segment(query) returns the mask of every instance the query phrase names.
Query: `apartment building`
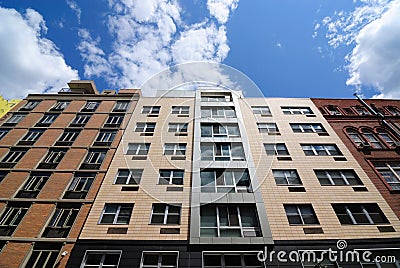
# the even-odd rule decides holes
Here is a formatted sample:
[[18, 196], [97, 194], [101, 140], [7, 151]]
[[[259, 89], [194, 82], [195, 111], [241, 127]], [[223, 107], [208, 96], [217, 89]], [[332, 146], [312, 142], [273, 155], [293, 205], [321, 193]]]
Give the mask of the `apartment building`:
[[[197, 267], [399, 267], [400, 222], [391, 205], [339, 135], [311, 99], [252, 98], [244, 96], [241, 91], [205, 87], [192, 91], [160, 91], [157, 96], [140, 98], [130, 120], [69, 260], [66, 267]], [[373, 256], [383, 255], [394, 256], [394, 262], [383, 264], [358, 260], [329, 259], [322, 252], [330, 249], [357, 252], [370, 251]], [[316, 261], [279, 259], [276, 255], [269, 259], [266, 252], [284, 253], [312, 251], [320, 258]], [[260, 251], [264, 251], [265, 263], [259, 261]]]
[[140, 96], [140, 91], [124, 89], [119, 91], [106, 90], [99, 94], [93, 81], [75, 80], [68, 83], [69, 87], [61, 90], [56, 94], [30, 94], [2, 119], [0, 130], [0, 267], [65, 267], [73, 247], [77, 239], [122, 136], [123, 131]]
[[353, 155], [358, 161], [376, 187], [396, 214], [400, 219], [400, 197], [399, 199], [400, 188], [400, 102], [395, 100], [378, 100], [346, 99], [312, 99], [315, 104], [338, 135], [347, 146]]

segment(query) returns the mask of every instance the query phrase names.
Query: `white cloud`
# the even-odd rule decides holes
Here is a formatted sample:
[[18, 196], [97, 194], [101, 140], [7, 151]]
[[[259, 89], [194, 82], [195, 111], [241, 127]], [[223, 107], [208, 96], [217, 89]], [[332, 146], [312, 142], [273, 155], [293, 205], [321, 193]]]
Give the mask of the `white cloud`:
[[378, 89], [380, 94], [374, 97], [387, 98], [395, 98], [400, 99], [400, 63], [399, 59], [400, 51], [400, 0], [390, 7], [390, 9], [382, 15], [382, 17], [365, 26], [358, 34], [356, 40], [356, 46], [353, 50], [348, 59], [350, 63], [349, 70], [350, 77], [346, 83], [350, 85], [367, 85], [372, 86]]
[[81, 9], [77, 4], [75, 1], [71, 0], [67, 0], [66, 2], [69, 7], [74, 11], [77, 17], [78, 21], [79, 25], [80, 24], [81, 18], [81, 13], [82, 13]]
[[[193, 24], [187, 24], [181, 20], [181, 8], [176, 0], [148, 0], [144, 1], [122, 0], [109, 0], [111, 12], [107, 20], [109, 31], [113, 37], [112, 50], [106, 53], [98, 48], [101, 40], [82, 35], [82, 44], [78, 47], [85, 62], [85, 74], [105, 78], [110, 85], [121, 88], [128, 87], [138, 87], [153, 75], [170, 66], [189, 61], [207, 60], [221, 62], [227, 57], [229, 50], [225, 24], [204, 18], [201, 22]], [[225, 1], [228, 12], [225, 17], [228, 18], [229, 12], [235, 9], [238, 1]], [[223, 13], [216, 7], [212, 7], [213, 17]], [[104, 72], [113, 73], [115, 76], [102, 76]]]
[[236, 9], [238, 5], [239, 0], [208, 0], [207, 3], [207, 7], [210, 12], [210, 16], [211, 15], [217, 19], [220, 24], [224, 24], [227, 23], [230, 13]]
[[28, 8], [23, 16], [14, 9], [8, 9], [0, 7], [0, 91], [4, 98], [22, 98], [30, 93], [53, 92], [57, 91], [66, 86], [66, 81], [73, 79], [79, 79], [78, 72], [67, 65], [62, 55], [58, 50], [55, 44], [42, 36], [47, 30], [43, 17], [37, 11]]
[[400, 53], [400, 0], [361, 0], [359, 6], [357, 6], [353, 12], [347, 12], [341, 11], [337, 12], [331, 17], [325, 17], [321, 23], [321, 27], [317, 24], [315, 31], [326, 28], [326, 36], [329, 45], [333, 48], [337, 48], [342, 45], [349, 46], [354, 46], [353, 50], [346, 56], [347, 64], [346, 68], [350, 74], [346, 84], [355, 86], [358, 91], [361, 91], [363, 87], [372, 87], [380, 93], [373, 97], [388, 98], [400, 98], [400, 63], [398, 60]]

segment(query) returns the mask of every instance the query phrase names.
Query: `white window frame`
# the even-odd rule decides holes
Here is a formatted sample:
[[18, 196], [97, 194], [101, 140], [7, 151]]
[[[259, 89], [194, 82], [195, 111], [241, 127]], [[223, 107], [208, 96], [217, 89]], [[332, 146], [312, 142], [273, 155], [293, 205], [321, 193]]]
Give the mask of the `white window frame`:
[[[72, 192], [88, 192], [90, 189], [95, 179], [95, 174], [92, 174], [92, 176], [89, 176], [89, 174], [85, 176], [84, 176], [80, 174], [79, 175], [78, 177], [77, 174], [75, 174], [71, 183], [69, 186], [67, 191]], [[84, 182], [81, 186], [80, 183], [81, 181], [85, 181]], [[89, 185], [87, 190], [84, 189], [87, 188], [87, 185]], [[79, 186], [80, 188], [77, 187]]]
[[102, 163], [106, 157], [107, 153], [107, 151], [105, 150], [89, 150], [84, 162], [84, 163], [89, 164], [102, 164]]
[[224, 94], [218, 94], [220, 95], [214, 94], [208, 94], [204, 93], [206, 94], [201, 94], [201, 102], [232, 102], [232, 97], [230, 93]]
[[153, 133], [155, 132], [156, 124], [155, 122], [137, 122], [135, 128], [134, 132], [149, 133]]
[[[134, 203], [105, 203], [98, 223], [98, 224], [113, 225], [127, 225], [129, 224], [132, 217], [132, 215], [134, 207]], [[127, 206], [129, 205], [133, 206], [132, 207], [131, 213], [128, 223], [118, 223], [118, 218], [121, 211], [121, 207], [123, 206]], [[103, 218], [104, 215], [110, 215], [114, 215], [113, 222], [111, 223], [103, 223], [101, 222]], [[114, 213], [106, 213], [106, 206], [108, 205], [117, 205], [117, 211]]]
[[[201, 108], [201, 118], [221, 118], [237, 118], [236, 112], [234, 108], [224, 107], [211, 107], [205, 106]], [[204, 116], [202, 112], [206, 110], [210, 110], [210, 116]], [[230, 114], [226, 111], [233, 111], [233, 114]]]
[[23, 119], [24, 119], [26, 115], [24, 114], [13, 114], [6, 122], [6, 124], [17, 124]]
[[[284, 204], [284, 208], [286, 216], [287, 216], [288, 224], [297, 226], [298, 225], [320, 225], [319, 220], [313, 207], [312, 204]], [[311, 214], [306, 214], [301, 210], [301, 206], [306, 206], [311, 207], [313, 214], [312, 214], [315, 218], [317, 221], [317, 223], [306, 223], [304, 219], [304, 215], [309, 215]], [[301, 222], [302, 223], [290, 223], [288, 216], [297, 216], [300, 218]], [[292, 214], [288, 214], [285, 206], [291, 206], [296, 208], [296, 214], [290, 213]]]
[[[384, 212], [381, 210], [380, 206], [376, 203], [369, 203], [365, 204], [359, 203], [350, 203], [348, 204], [331, 204], [334, 205], [340, 205], [344, 206], [347, 216], [349, 217], [352, 223], [350, 224], [343, 224], [346, 225], [373, 225], [388, 224], [389, 222]], [[376, 224], [370, 215], [370, 212], [365, 209], [364, 205], [368, 205], [366, 204], [374, 204], [380, 211], [386, 219], [388, 222], [386, 223], [379, 223], [378, 221]], [[361, 209], [363, 214], [368, 221], [370, 223], [358, 223], [352, 212], [349, 207], [349, 205], [359, 205]], [[339, 222], [340, 222], [339, 216], [338, 215], [335, 210], [335, 213], [338, 218]]]
[[[175, 204], [157, 203], [153, 203], [152, 206], [150, 220], [149, 224], [154, 225], [179, 225], [181, 224], [182, 210], [182, 204]], [[152, 223], [152, 219], [154, 215], [159, 216], [163, 215], [164, 216], [163, 221], [163, 223]], [[179, 216], [179, 222], [177, 223], [168, 223], [168, 216]], [[165, 206], [164, 211], [163, 213], [159, 212], [156, 212], [155, 214], [154, 209], [155, 205], [163, 205]], [[171, 206], [175, 207], [179, 207], [179, 213], [171, 212], [170, 214], [169, 209]]]
[[116, 131], [110, 130], [104, 130], [100, 131], [96, 139], [96, 142], [113, 142], [117, 133]]
[[40, 102], [41, 101], [37, 101], [32, 100], [28, 101], [23, 107], [20, 107], [25, 110], [33, 110]]
[[[142, 114], [155, 115], [159, 115], [161, 108], [161, 106], [143, 106], [141, 112]], [[148, 110], [148, 111], [145, 110], [149, 109]]]
[[[29, 209], [29, 207], [17, 206], [13, 205], [9, 206], [8, 204], [2, 212], [0, 216], [0, 226], [11, 227], [17, 227], [23, 219]], [[21, 217], [19, 222], [18, 220], [21, 214], [23, 214], [22, 219]]]
[[53, 110], [58, 110], [56, 111], [64, 110], [70, 103], [70, 101], [59, 101], [50, 109]]
[[[290, 123], [291, 128], [294, 133], [325, 133], [326, 131], [322, 124], [320, 123]], [[295, 131], [295, 129], [301, 130], [299, 131]], [[312, 131], [307, 131], [310, 130]]]
[[[163, 153], [164, 155], [177, 156], [186, 156], [187, 144], [185, 143], [165, 143], [164, 146]], [[182, 152], [183, 153], [178, 153], [178, 152]], [[170, 152], [172, 153], [169, 153]]]
[[[53, 266], [56, 264], [57, 258], [59, 254], [60, 250], [48, 249], [35, 249], [35, 247], [34, 247], [28, 260], [26, 264], [28, 264], [29, 263], [34, 252], [39, 252], [37, 258], [35, 259], [34, 266], [30, 268], [38, 268], [47, 267], [48, 263], [49, 260], [51, 255], [54, 254], [57, 256], [53, 264], [51, 265]], [[43, 254], [47, 254], [46, 263], [45, 261], [44, 266], [43, 266], [40, 267], [36, 266], [39, 259], [41, 259]]]
[[[212, 124], [206, 123], [201, 123], [201, 130], [204, 128], [211, 128], [211, 137], [227, 137], [231, 138], [240, 137], [240, 130], [238, 124], [220, 124], [210, 123]], [[234, 133], [232, 135], [232, 131], [229, 130], [232, 128], [236, 128], [238, 134]], [[216, 130], [217, 127], [218, 132], [214, 131]], [[208, 136], [201, 136], [204, 137], [210, 137]]]
[[[178, 268], [179, 258], [179, 251], [142, 251], [141, 261], [140, 264], [140, 268], [168, 268]], [[172, 266], [168, 265], [169, 266], [162, 265], [162, 256], [163, 252], [165, 255], [170, 254], [168, 255], [176, 254], [176, 265]], [[144, 262], [145, 254], [158, 255], [158, 262], [157, 266], [144, 264]]]
[[[56, 208], [51, 218], [47, 227], [54, 228], [71, 228], [79, 214], [80, 208], [72, 207], [56, 207]], [[72, 218], [70, 217], [75, 217], [71, 225], [67, 225], [68, 221]], [[64, 216], [66, 212], [67, 218], [63, 218], [63, 214]], [[75, 212], [77, 214], [74, 216]]]
[[[267, 155], [284, 156], [289, 156], [290, 154], [285, 143], [264, 143], [264, 148]], [[278, 150], [277, 146], [282, 146], [282, 144], [285, 150], [285, 152], [284, 154], [278, 153], [284, 150]], [[267, 146], [273, 146], [274, 154], [270, 154], [267, 152], [272, 150], [267, 149]]]
[[305, 115], [309, 115], [314, 114], [311, 108], [309, 107], [288, 107], [284, 106], [286, 107], [281, 107], [282, 112], [287, 115], [298, 115], [300, 114]]
[[49, 124], [49, 125], [51, 124], [57, 119], [58, 115], [56, 114], [44, 114], [43, 116], [38, 123], [41, 124]]
[[[204, 170], [200, 172], [200, 181], [201, 179], [201, 173], [204, 172], [213, 172], [213, 183], [211, 184], [201, 185], [202, 192], [210, 192], [208, 191], [203, 191], [204, 188], [209, 188], [213, 187], [214, 188], [214, 192], [219, 193], [227, 193], [231, 191], [219, 191], [219, 189], [233, 189], [235, 193], [245, 193], [252, 192], [251, 187], [251, 182], [250, 175], [246, 169], [242, 169], [236, 170], [232, 169], [228, 169], [223, 171], [222, 176], [218, 177], [217, 176], [217, 170]], [[247, 173], [247, 177], [249, 186], [248, 187], [244, 186], [238, 186], [238, 183], [242, 177], [238, 178], [236, 176], [240, 171], [243, 175], [243, 173]], [[231, 175], [232, 180], [232, 184], [227, 183], [227, 173], [230, 173]], [[217, 179], [222, 177], [223, 182], [224, 183], [220, 185], [217, 183]]]
[[[300, 177], [296, 169], [272, 169], [273, 176], [275, 180], [276, 185], [281, 186], [301, 186], [302, 184], [301, 178]], [[277, 178], [282, 178], [285, 179], [286, 183], [277, 183]], [[291, 178], [296, 179], [300, 182], [298, 183], [291, 183]], [[280, 176], [278, 177], [278, 172], [282, 172], [284, 176]], [[293, 174], [296, 176], [291, 176]]]
[[[261, 261], [259, 266], [249, 266], [245, 264], [244, 257], [246, 255], [255, 255], [256, 259], [259, 252], [259, 251], [209, 251], [203, 251], [202, 254], [202, 268], [215, 268], [216, 266], [205, 266], [204, 263], [205, 263], [204, 258], [205, 255], [215, 255], [220, 257], [221, 259], [221, 266], [218, 266], [218, 267], [219, 268], [224, 268], [226, 267], [225, 258], [223, 258], [227, 255], [239, 255], [241, 260], [241, 264], [240, 268], [263, 268], [264, 266], [262, 262]], [[240, 267], [238, 266], [234, 266], [238, 268]]]
[[112, 125], [116, 125], [114, 126], [122, 124], [124, 117], [123, 115], [109, 115], [109, 117], [107, 119], [105, 124]]
[[[147, 156], [149, 152], [151, 145], [150, 143], [128, 143], [127, 149], [125, 154], [128, 155], [145, 156]], [[141, 154], [140, 152], [145, 152], [145, 154]], [[133, 149], [129, 148], [132, 147], [137, 147]], [[128, 153], [131, 151], [133, 151], [133, 153]], [[143, 147], [145, 148], [142, 148]]]
[[75, 118], [74, 119], [71, 124], [76, 125], [83, 125], [87, 123], [90, 119], [91, 118], [91, 114], [77, 114]]
[[252, 107], [253, 114], [258, 114], [263, 116], [264, 115], [272, 115], [270, 110], [269, 106], [252, 106], [251, 109]]
[[129, 109], [130, 102], [128, 101], [117, 101], [114, 106], [113, 111], [117, 111], [121, 112], [123, 111], [127, 111], [128, 107]]
[[40, 191], [50, 177], [50, 174], [31, 174], [28, 179], [27, 181], [21, 190], [23, 191], [32, 192], [36, 192]]
[[40, 129], [30, 129], [26, 134], [21, 140], [22, 141], [37, 141], [44, 132], [44, 130]]
[[168, 128], [168, 132], [183, 133], [187, 133], [188, 131], [188, 123], [169, 123]]
[[280, 132], [278, 127], [276, 123], [272, 122], [268, 122], [270, 123], [257, 123], [257, 126], [260, 133], [278, 133]]
[[[159, 172], [158, 181], [158, 185], [183, 185], [184, 183], [184, 176], [185, 170], [181, 169], [160, 169]], [[175, 179], [181, 179], [182, 183], [180, 184], [173, 183]], [[168, 177], [162, 176], [161, 175], [162, 172], [169, 173], [169, 175]], [[183, 176], [178, 176], [177, 174], [181, 174]], [[163, 180], [168, 183], [163, 183], [162, 184]]]
[[318, 180], [320, 179], [318, 176], [317, 172], [324, 172], [325, 176], [327, 177], [330, 184], [323, 184], [324, 186], [327, 185], [337, 186], [336, 185], [342, 186], [342, 184], [336, 184], [336, 181], [334, 177], [333, 178], [331, 172], [339, 172], [342, 180], [344, 181], [345, 185], [350, 186], [362, 185], [362, 183], [358, 184], [350, 184], [346, 175], [345, 172], [351, 172], [353, 173], [355, 178], [359, 180], [361, 183], [361, 181], [355, 171], [353, 170], [347, 169], [349, 170], [338, 170], [331, 169], [327, 170], [314, 170], [316, 176]]
[[[118, 268], [120, 263], [122, 252], [122, 250], [86, 250], [83, 260], [80, 266], [80, 268]], [[102, 257], [99, 265], [86, 265], [86, 262], [88, 257], [91, 253], [96, 254], [102, 254]], [[105, 257], [108, 253], [113, 254], [119, 254], [118, 262], [116, 266], [114, 265], [108, 265], [104, 266]]]
[[[373, 162], [374, 167], [380, 175], [393, 190], [400, 190], [400, 166], [400, 162]], [[390, 172], [391, 177], [389, 177], [393, 179], [396, 181], [388, 181], [383, 174], [383, 172]], [[398, 163], [399, 165], [398, 167], [393, 167], [395, 166], [391, 163]], [[377, 168], [377, 164], [384, 164], [385, 166], [386, 167], [378, 166]], [[393, 187], [393, 186], [397, 186], [398, 187]]]
[[27, 150], [17, 149], [10, 149], [10, 150], [4, 157], [1, 161], [3, 163], [16, 163], [21, 160], [24, 155], [26, 154]]
[[172, 114], [185, 115], [189, 115], [190, 106], [172, 106], [171, 113]]
[[42, 163], [56, 164], [60, 163], [62, 159], [65, 155], [66, 154], [66, 150], [50, 150], [44, 159]]
[[83, 109], [89, 111], [95, 111], [99, 105], [101, 103], [97, 101], [88, 101], [85, 105]]
[[[143, 169], [118, 169], [115, 179], [113, 184], [118, 185], [139, 185], [142, 177], [143, 171]], [[127, 177], [120, 175], [121, 170], [122, 171], [129, 171], [129, 173]], [[125, 179], [125, 183], [117, 183], [117, 181], [119, 178], [123, 178]], [[140, 172], [140, 176], [136, 177], [133, 175], [139, 175]], [[132, 183], [133, 182], [135, 183]]]
[[[201, 143], [200, 147], [201, 146], [207, 146], [212, 147], [212, 159], [203, 159], [203, 155], [201, 158], [201, 161], [244, 161], [247, 159], [246, 158], [243, 146], [241, 143]], [[238, 158], [240, 157], [234, 156], [232, 155], [233, 147], [240, 146], [243, 153], [243, 157]], [[221, 154], [216, 154], [218, 151], [218, 146], [221, 147], [219, 150]], [[224, 149], [222, 147], [224, 146], [228, 146]], [[201, 150], [201, 156], [203, 152]]]
[[[312, 151], [313, 153], [313, 155], [305, 155], [308, 156], [341, 156], [342, 154], [340, 150], [336, 144], [302, 144], [301, 146], [304, 153], [305, 153], [305, 151], [304, 147], [311, 147], [311, 150], [306, 150], [308, 151]], [[327, 147], [327, 146], [331, 146], [335, 147], [335, 151], [337, 151], [337, 154], [331, 154], [331, 153]], [[326, 155], [319, 155], [318, 152], [319, 151], [325, 151], [326, 153]], [[314, 147], [323, 147], [323, 150], [318, 150]]]
[[0, 129], [0, 140], [10, 132], [10, 129]]

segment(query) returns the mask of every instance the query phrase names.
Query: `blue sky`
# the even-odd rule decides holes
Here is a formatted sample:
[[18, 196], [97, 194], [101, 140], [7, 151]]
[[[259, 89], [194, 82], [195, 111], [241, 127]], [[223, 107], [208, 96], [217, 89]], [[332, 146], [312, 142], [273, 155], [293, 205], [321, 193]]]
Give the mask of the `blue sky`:
[[153, 75], [172, 65], [193, 61], [211, 61], [226, 64], [244, 73], [269, 97], [304, 97], [351, 98], [355, 90], [366, 97], [400, 98], [400, 0], [330, 0], [249, 0], [99, 0], [95, 1], [75, 0], [0, 0], [0, 94], [7, 98], [23, 97], [30, 93], [56, 92], [71, 79], [93, 79], [99, 89], [137, 88]]

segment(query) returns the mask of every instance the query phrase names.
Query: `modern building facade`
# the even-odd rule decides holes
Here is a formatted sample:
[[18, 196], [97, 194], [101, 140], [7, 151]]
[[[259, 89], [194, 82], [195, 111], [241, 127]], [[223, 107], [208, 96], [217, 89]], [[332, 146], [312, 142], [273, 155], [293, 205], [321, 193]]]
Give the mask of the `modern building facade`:
[[1, 122], [0, 135], [0, 267], [65, 267], [77, 239], [122, 136], [122, 132], [131, 115], [140, 96], [139, 90], [106, 91], [99, 93], [92, 81], [70, 81], [69, 88], [63, 89], [57, 94], [31, 94], [16, 106]]
[[340, 100], [336, 99], [312, 99], [315, 104], [338, 135], [346, 145], [365, 171], [368, 176], [399, 218], [400, 218], [400, 199], [399, 197], [400, 189], [400, 102], [395, 100], [370, 100], [344, 99]]
[[[140, 97], [107, 172], [76, 244], [67, 263], [67, 267], [203, 267], [323, 267], [399, 267], [400, 223], [389, 200], [384, 196], [362, 165], [311, 99], [246, 98], [241, 92], [214, 88], [200, 88], [195, 91], [160, 91], [156, 97]], [[391, 263], [380, 264], [363, 260], [345, 259], [330, 260], [322, 252], [330, 249], [362, 253], [368, 250], [374, 256], [395, 256]], [[310, 251], [319, 256], [318, 260], [289, 260], [288, 255], [293, 252], [299, 254]], [[265, 263], [258, 261], [263, 255], [266, 259]], [[282, 258], [283, 252], [288, 258]]]

